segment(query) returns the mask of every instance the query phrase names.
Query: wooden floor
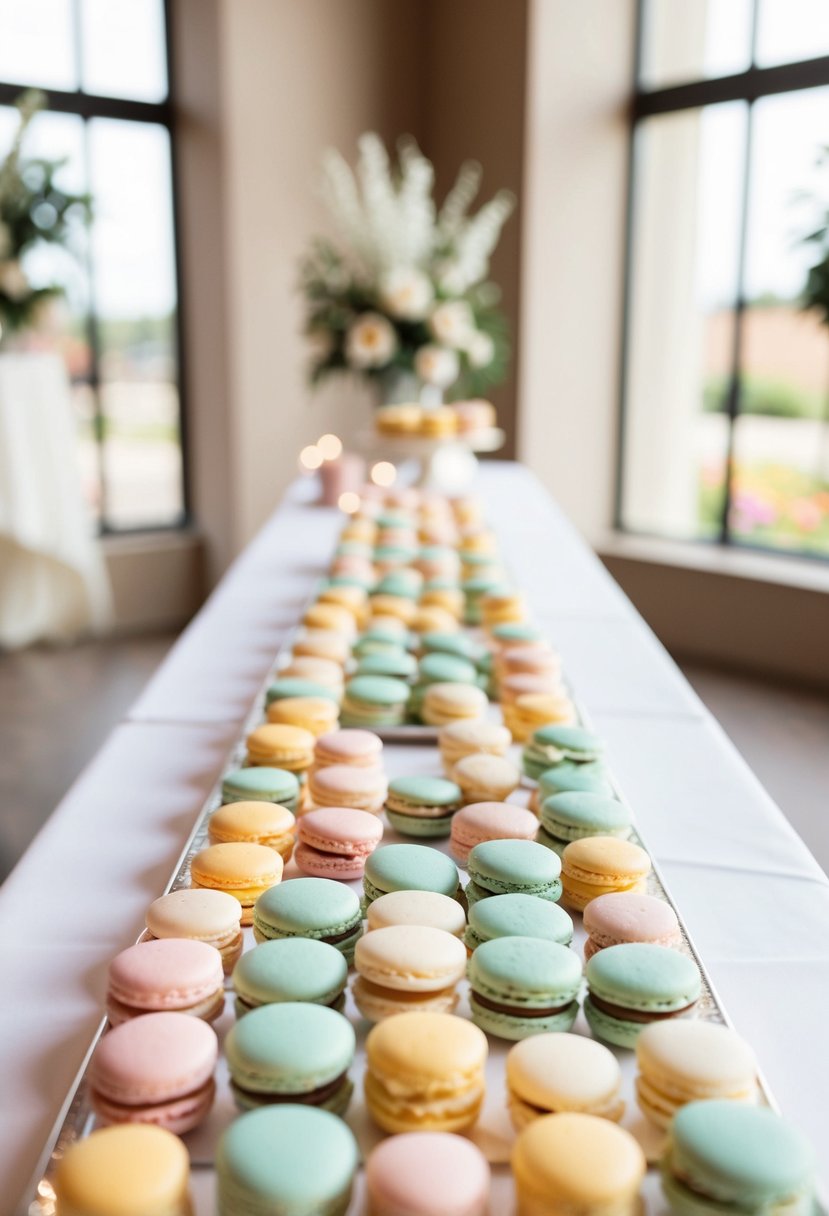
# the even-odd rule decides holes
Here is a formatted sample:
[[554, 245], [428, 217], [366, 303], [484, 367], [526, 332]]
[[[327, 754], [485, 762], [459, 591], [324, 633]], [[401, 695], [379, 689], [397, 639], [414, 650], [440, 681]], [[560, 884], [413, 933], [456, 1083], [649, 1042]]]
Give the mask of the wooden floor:
[[[40, 649], [0, 656], [0, 882], [5, 877], [65, 792], [130, 705], [175, 639], [168, 635], [85, 644], [63, 650]], [[743, 677], [688, 666], [686, 675], [825, 869], [829, 869], [829, 699], [800, 690], [768, 685]]]

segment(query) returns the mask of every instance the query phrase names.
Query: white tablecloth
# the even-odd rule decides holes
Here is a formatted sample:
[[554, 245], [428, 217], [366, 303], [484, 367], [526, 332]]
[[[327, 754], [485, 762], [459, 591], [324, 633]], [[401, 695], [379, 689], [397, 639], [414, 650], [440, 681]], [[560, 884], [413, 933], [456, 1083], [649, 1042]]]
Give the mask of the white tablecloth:
[[[828, 1054], [822, 1047], [829, 979], [829, 881], [624, 596], [531, 475], [514, 464], [485, 464], [480, 483], [510, 562], [536, 616], [561, 650], [569, 676], [608, 743], [609, 757], [735, 1026], [754, 1045], [780, 1107], [802, 1127], [819, 1150], [823, 1183], [829, 1184]], [[326, 564], [342, 520], [336, 513], [306, 506], [307, 486], [300, 483], [235, 566], [192, 625], [0, 891], [0, 918], [6, 997], [0, 1008], [0, 1212], [6, 1212], [27, 1178], [99, 1016], [108, 958], [138, 935], [146, 906], [163, 888], [187, 834], [281, 640]], [[387, 759], [392, 772], [405, 764], [405, 748], [391, 748]]]
[[65, 640], [106, 625], [111, 615], [110, 591], [100, 548], [92, 534], [75, 461], [76, 435], [67, 374], [59, 356], [42, 353], [0, 354], [0, 647], [15, 648], [40, 640]]

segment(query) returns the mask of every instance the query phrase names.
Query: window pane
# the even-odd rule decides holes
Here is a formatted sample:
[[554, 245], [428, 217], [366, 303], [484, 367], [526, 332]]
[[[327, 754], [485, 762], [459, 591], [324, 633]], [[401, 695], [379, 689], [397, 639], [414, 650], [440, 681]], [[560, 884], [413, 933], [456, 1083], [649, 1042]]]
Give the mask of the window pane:
[[716, 535], [722, 513], [727, 426], [721, 407], [726, 390], [733, 343], [733, 305], [736, 297], [743, 169], [747, 112], [744, 103], [730, 103], [648, 119], [638, 129], [635, 170], [635, 200], [628, 330], [622, 521], [633, 530], [690, 538]]
[[691, 0], [644, 0], [641, 36], [641, 84], [650, 88], [727, 75], [746, 70], [750, 65], [752, 10], [752, 0]]
[[829, 54], [829, 4], [824, 0], [759, 0], [756, 61], [761, 67], [813, 58]]
[[0, 81], [67, 90], [77, 89], [78, 83], [75, 62], [72, 11], [72, 0], [0, 0]]
[[163, 0], [82, 0], [83, 88], [88, 92], [108, 96], [153, 102], [163, 101], [168, 91]]
[[825, 420], [829, 406], [829, 331], [817, 314], [803, 311], [800, 301], [809, 267], [817, 257], [813, 246], [804, 246], [797, 238], [816, 226], [816, 216], [829, 207], [829, 170], [816, 167], [817, 154], [828, 141], [829, 89], [823, 88], [765, 98], [756, 103], [752, 147], [746, 286], [741, 413], [735, 437], [735, 493], [730, 525], [736, 537], [750, 543], [829, 554], [829, 426]]
[[105, 428], [104, 452], [107, 490], [107, 523], [113, 527], [139, 527], [180, 522], [183, 514], [182, 466], [180, 446], [175, 319], [176, 308], [169, 137], [163, 126], [94, 118], [90, 123], [90, 163], [96, 214], [93, 236], [94, 284], [101, 342], [101, 389]]

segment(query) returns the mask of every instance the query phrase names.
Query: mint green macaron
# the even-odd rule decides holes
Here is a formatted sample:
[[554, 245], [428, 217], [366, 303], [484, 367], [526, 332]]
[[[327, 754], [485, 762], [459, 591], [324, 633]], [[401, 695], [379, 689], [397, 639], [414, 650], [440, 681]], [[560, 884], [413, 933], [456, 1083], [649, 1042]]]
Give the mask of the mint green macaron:
[[286, 677], [278, 679], [269, 685], [266, 691], [265, 697], [267, 705], [282, 699], [301, 697], [321, 697], [337, 702], [338, 695], [331, 687], [300, 677]]
[[417, 669], [417, 661], [412, 654], [402, 649], [388, 650], [365, 654], [359, 657], [356, 672], [356, 676], [376, 675], [393, 677], [399, 679], [407, 679], [415, 676]]
[[696, 963], [689, 957], [674, 949], [648, 943], [634, 942], [606, 947], [591, 957], [586, 968], [588, 995], [584, 1004], [585, 1015], [592, 1031], [599, 1038], [621, 1047], [634, 1048], [640, 1031], [651, 1021], [684, 1014], [692, 1009], [701, 992], [701, 976]]
[[612, 796], [613, 788], [608, 771], [601, 761], [583, 763], [563, 762], [540, 772], [537, 777], [539, 806], [546, 798], [567, 791], [583, 791]]
[[443, 653], [471, 661], [476, 662], [480, 649], [467, 633], [459, 632], [448, 633], [433, 631], [421, 635], [420, 644], [424, 654], [437, 653]]
[[341, 1013], [318, 1004], [287, 1002], [266, 1005], [252, 1011], [234, 1024], [224, 1041], [224, 1051], [231, 1077], [231, 1086], [237, 1103], [246, 1110], [280, 1101], [299, 1101], [343, 1116], [354, 1088], [347, 1074], [354, 1058], [356, 1038], [352, 1025]]
[[382, 577], [372, 591], [372, 595], [390, 595], [403, 598], [416, 599], [420, 591], [423, 579], [415, 572], [404, 568], [390, 572]]
[[374, 654], [396, 654], [406, 653], [407, 636], [395, 631], [389, 631], [377, 625], [360, 636], [353, 646], [352, 651], [355, 657], [359, 659]]
[[226, 773], [222, 781], [221, 796], [223, 804], [241, 801], [264, 801], [280, 804], [292, 811], [297, 810], [300, 789], [297, 777], [292, 773], [282, 769], [265, 766], [255, 766], [236, 770]]
[[541, 773], [562, 762], [584, 763], [594, 761], [599, 758], [604, 748], [603, 741], [593, 733], [581, 727], [555, 724], [551, 724], [537, 729], [523, 749], [523, 764], [526, 775], [537, 780]]
[[510, 893], [477, 900], [469, 909], [468, 926], [465, 933], [464, 941], [468, 949], [473, 951], [486, 941], [502, 937], [525, 937], [551, 941], [567, 946], [571, 944], [574, 930], [573, 921], [566, 911], [556, 903], [535, 896], [519, 893]]
[[363, 882], [366, 904], [392, 891], [405, 890], [431, 891], [457, 898], [460, 893], [460, 877], [457, 867], [446, 855], [429, 846], [413, 844], [390, 844], [378, 848], [369, 857], [366, 863]]
[[481, 944], [473, 953], [468, 964], [472, 1020], [484, 1031], [502, 1038], [517, 1040], [541, 1033], [570, 1031], [578, 1013], [577, 998], [582, 976], [581, 962], [575, 952], [561, 944], [532, 937], [511, 936], [494, 938]]
[[233, 971], [232, 982], [236, 994], [235, 1011], [239, 1017], [260, 1006], [274, 1003], [295, 1002], [321, 1004], [342, 1012], [345, 1002], [344, 993], [348, 972], [348, 965], [344, 956], [335, 946], [317, 939], [292, 937], [266, 941], [243, 953]]
[[298, 937], [320, 940], [336, 947], [350, 964], [353, 960], [354, 949], [362, 931], [362, 916], [359, 898], [350, 887], [333, 879], [310, 877], [302, 877], [278, 884], [262, 894], [254, 905], [253, 925], [256, 942]]
[[452, 817], [462, 804], [462, 791], [456, 783], [444, 778], [425, 775], [395, 777], [389, 783], [385, 807], [386, 815], [391, 826], [401, 834], [410, 836], [432, 838], [446, 837], [450, 834]]
[[484, 840], [470, 851], [467, 862], [467, 870], [470, 880], [466, 893], [470, 906], [480, 899], [500, 894], [519, 893], [535, 896], [555, 902], [560, 898], [562, 889], [560, 878], [561, 862], [555, 853], [534, 841], [513, 839]]
[[567, 791], [544, 799], [541, 804], [540, 815], [542, 830], [539, 834], [538, 840], [560, 853], [571, 841], [597, 835], [628, 839], [632, 829], [630, 810], [619, 800], [608, 796], [587, 791]]
[[233, 1121], [220, 1137], [216, 1152], [218, 1216], [341, 1216], [345, 1216], [350, 1202], [354, 1178], [359, 1162], [359, 1151], [354, 1135], [342, 1120], [327, 1112], [311, 1106], [289, 1103], [246, 1113]]
[[542, 642], [546, 640], [543, 631], [531, 624], [520, 622], [505, 622], [495, 625], [492, 629], [492, 637], [503, 645]]
[[435, 683], [474, 683], [476, 676], [475, 665], [467, 659], [456, 654], [437, 651], [432, 651], [421, 658], [418, 668], [417, 679], [420, 685]]
[[356, 675], [346, 683], [340, 721], [342, 726], [373, 728], [398, 725], [404, 720], [411, 687], [401, 679], [380, 675]]
[[672, 1212], [679, 1216], [759, 1216], [785, 1212], [791, 1216], [809, 1216], [814, 1210], [815, 1154], [801, 1133], [770, 1109], [730, 1101], [715, 1100], [693, 1102], [683, 1107], [674, 1117], [661, 1167], [663, 1189]]

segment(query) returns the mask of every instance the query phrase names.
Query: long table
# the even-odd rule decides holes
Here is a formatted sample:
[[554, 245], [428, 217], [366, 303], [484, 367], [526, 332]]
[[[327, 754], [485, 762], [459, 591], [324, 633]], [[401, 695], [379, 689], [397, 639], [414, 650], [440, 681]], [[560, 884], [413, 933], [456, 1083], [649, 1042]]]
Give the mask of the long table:
[[[565, 670], [608, 746], [609, 759], [736, 1028], [752, 1043], [781, 1109], [801, 1126], [820, 1151], [823, 1190], [829, 1190], [828, 1054], [822, 1047], [829, 981], [829, 880], [631, 605], [534, 476], [517, 464], [493, 461], [482, 467], [478, 489], [532, 612], [562, 654]], [[132, 709], [67, 795], [0, 891], [0, 947], [5, 985], [0, 1011], [0, 1214], [12, 1211], [101, 1016], [108, 960], [141, 932], [146, 907], [164, 888], [186, 837], [286, 633], [327, 565], [343, 518], [310, 504], [310, 483], [300, 480], [181, 637]]]

